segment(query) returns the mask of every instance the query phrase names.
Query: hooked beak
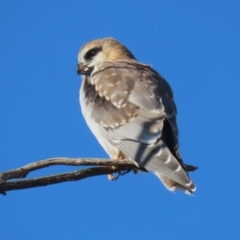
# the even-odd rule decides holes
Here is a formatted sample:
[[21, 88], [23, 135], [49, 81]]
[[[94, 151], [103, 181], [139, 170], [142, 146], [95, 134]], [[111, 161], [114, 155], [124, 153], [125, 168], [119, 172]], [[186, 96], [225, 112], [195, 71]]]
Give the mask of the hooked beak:
[[92, 70], [93, 70], [94, 66], [88, 66], [88, 64], [83, 65], [82, 61], [81, 63], [77, 64], [76, 70], [78, 75], [87, 75], [91, 74]]
[[78, 75], [82, 74], [82, 71], [81, 70], [83, 66], [83, 63], [78, 63], [76, 69], [76, 71]]

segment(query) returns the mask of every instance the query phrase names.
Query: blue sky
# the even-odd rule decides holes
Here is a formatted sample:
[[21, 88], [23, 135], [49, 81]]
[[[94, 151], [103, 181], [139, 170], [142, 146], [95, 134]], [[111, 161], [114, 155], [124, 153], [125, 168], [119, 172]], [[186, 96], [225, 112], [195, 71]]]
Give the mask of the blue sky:
[[[46, 187], [11, 192], [5, 197], [0, 195], [0, 216], [1, 238], [5, 240], [32, 239], [206, 239], [239, 239], [240, 206], [239, 149], [240, 115], [239, 111], [240, 95], [240, 1], [205, 1], [109, 1], [18, 1], [0, 1], [0, 114], [0, 171], [16, 168], [31, 162], [52, 157], [89, 157], [106, 158], [107, 156], [87, 127], [81, 115], [78, 100], [78, 93], [81, 80], [75, 71], [78, 51], [82, 44], [91, 39], [112, 36], [126, 45], [141, 62], [150, 64], [166, 78], [173, 88], [178, 109], [178, 120], [181, 149], [184, 161], [199, 166], [199, 170], [190, 175], [198, 187], [195, 196], [191, 197], [178, 192], [174, 194], [166, 190], [153, 174], [141, 173], [135, 175], [131, 173], [114, 182], [108, 181], [106, 176], [90, 178], [82, 181], [65, 183]], [[75, 169], [71, 167], [54, 167], [31, 174], [30, 177], [69, 171]]]

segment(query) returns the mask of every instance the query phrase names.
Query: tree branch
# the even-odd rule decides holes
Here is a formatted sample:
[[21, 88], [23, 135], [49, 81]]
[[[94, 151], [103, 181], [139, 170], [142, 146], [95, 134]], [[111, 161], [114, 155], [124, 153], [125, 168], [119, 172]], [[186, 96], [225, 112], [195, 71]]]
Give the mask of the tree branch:
[[[126, 160], [93, 159], [70, 158], [53, 158], [49, 159], [43, 160], [31, 163], [19, 168], [0, 173], [0, 194], [6, 195], [6, 191], [17, 190], [36, 187], [45, 186], [59, 183], [69, 181], [76, 181], [84, 179], [89, 177], [117, 173], [122, 175], [132, 170], [138, 169], [143, 171], [147, 171], [143, 168], [138, 168], [132, 161]], [[89, 168], [61, 174], [57, 174], [35, 178], [23, 180], [12, 181], [11, 179], [20, 178], [25, 178], [30, 172], [35, 171], [39, 169], [45, 168], [54, 165], [58, 165], [81, 166], [98, 166]], [[122, 174], [121, 171], [126, 171]]]

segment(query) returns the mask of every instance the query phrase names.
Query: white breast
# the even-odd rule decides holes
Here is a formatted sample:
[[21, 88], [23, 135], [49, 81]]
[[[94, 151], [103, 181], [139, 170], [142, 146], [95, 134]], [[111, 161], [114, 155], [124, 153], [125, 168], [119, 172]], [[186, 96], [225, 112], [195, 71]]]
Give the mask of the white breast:
[[79, 99], [81, 108], [82, 114], [85, 119], [87, 124], [91, 131], [97, 139], [98, 141], [110, 157], [110, 158], [114, 158], [114, 156], [118, 155], [119, 149], [112, 145], [104, 135], [102, 131], [101, 133], [101, 128], [95, 121], [92, 117], [92, 112], [93, 104], [89, 103], [87, 104], [84, 91], [83, 92], [84, 81], [86, 81], [86, 78], [84, 78], [81, 85], [80, 91], [80, 95]]

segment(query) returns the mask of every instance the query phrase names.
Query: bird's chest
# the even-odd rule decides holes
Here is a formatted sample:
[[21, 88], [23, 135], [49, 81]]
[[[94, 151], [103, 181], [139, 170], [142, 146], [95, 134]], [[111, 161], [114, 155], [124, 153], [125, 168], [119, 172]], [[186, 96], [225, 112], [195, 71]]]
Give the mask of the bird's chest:
[[[93, 123], [96, 125], [100, 123], [97, 121], [96, 120], [96, 114], [98, 114], [100, 118], [101, 114], [102, 116], [101, 112], [103, 103], [105, 100], [99, 96], [94, 86], [89, 83], [89, 81], [88, 77], [85, 77], [82, 82], [80, 90], [80, 103], [82, 111], [82, 113], [90, 128], [91, 128]], [[88, 124], [91, 123], [91, 126]]]
[[95, 107], [95, 103], [98, 97], [98, 95], [94, 88], [89, 82], [87, 77], [84, 77], [83, 81], [82, 79], [82, 82], [80, 90], [80, 99], [79, 97], [82, 113], [90, 129], [92, 130], [93, 126], [97, 125], [93, 117], [93, 113], [96, 106]]
[[112, 157], [117, 154], [118, 154], [118, 149], [116, 148], [109, 142], [104, 129], [101, 125], [101, 119], [103, 119], [105, 114], [104, 115], [103, 108], [103, 103], [101, 102], [105, 99], [100, 98], [95, 90], [94, 86], [88, 83], [88, 79], [84, 78], [80, 89], [80, 104], [82, 112], [82, 114], [85, 119], [88, 126], [99, 142], [110, 157]]

